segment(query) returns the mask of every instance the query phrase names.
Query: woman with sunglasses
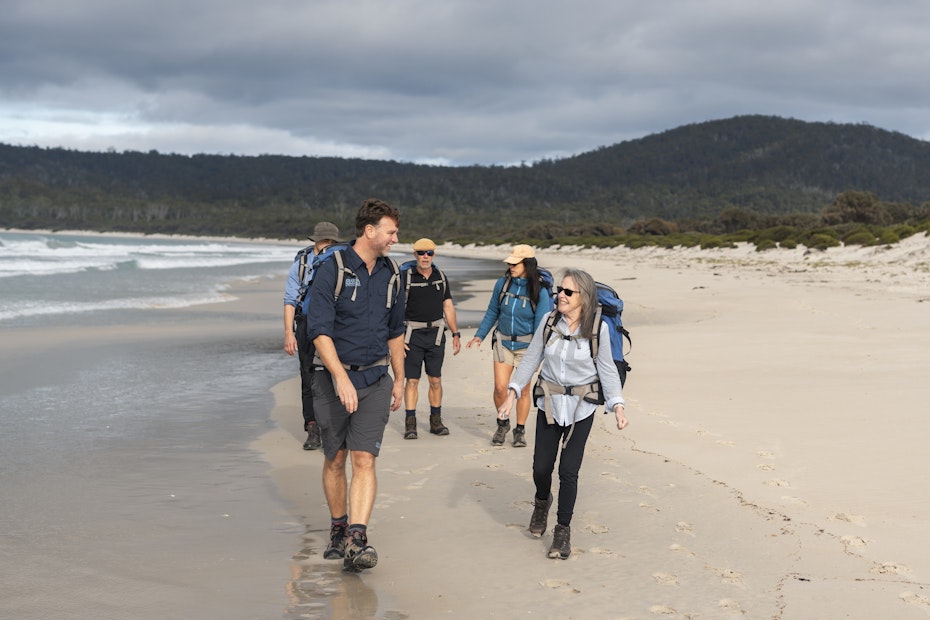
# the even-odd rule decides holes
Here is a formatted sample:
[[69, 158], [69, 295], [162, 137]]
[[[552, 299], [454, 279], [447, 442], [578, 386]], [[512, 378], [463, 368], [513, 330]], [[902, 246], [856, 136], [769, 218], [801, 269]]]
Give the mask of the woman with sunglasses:
[[[534, 250], [530, 245], [520, 244], [513, 247], [511, 254], [503, 261], [509, 265], [506, 274], [496, 282], [485, 316], [475, 335], [465, 346], [469, 349], [481, 343], [496, 324], [496, 330], [492, 339], [494, 385], [493, 402], [498, 409], [507, 397], [507, 387], [514, 370], [519, 364], [537, 327], [552, 308], [552, 301], [548, 287], [543, 285]], [[525, 425], [530, 409], [530, 395], [526, 394], [517, 400], [516, 413], [516, 425], [513, 431], [513, 447], [526, 447]], [[502, 446], [511, 427], [509, 419], [499, 419], [491, 441], [496, 446]]]
[[[570, 526], [577, 494], [577, 483], [586, 443], [593, 424], [593, 415], [599, 402], [605, 402], [606, 410], [614, 412], [618, 429], [623, 430], [628, 424], [624, 411], [624, 402], [619, 374], [612, 357], [608, 326], [603, 322], [595, 323], [598, 304], [595, 282], [587, 272], [577, 269], [566, 269], [558, 288], [556, 310], [537, 329], [530, 345], [509, 384], [506, 397], [498, 410], [499, 419], [507, 419], [515, 399], [530, 392], [526, 387], [540, 363], [539, 380], [533, 392], [538, 410], [536, 423], [533, 476], [535, 486], [534, 509], [528, 528], [534, 537], [541, 537], [545, 531], [553, 497], [551, 493], [552, 477], [557, 456], [559, 460], [559, 483], [556, 524], [548, 557], [567, 559], [571, 553]], [[596, 358], [592, 358], [591, 339], [597, 329], [598, 343]], [[548, 325], [552, 326], [550, 335], [546, 334]]]

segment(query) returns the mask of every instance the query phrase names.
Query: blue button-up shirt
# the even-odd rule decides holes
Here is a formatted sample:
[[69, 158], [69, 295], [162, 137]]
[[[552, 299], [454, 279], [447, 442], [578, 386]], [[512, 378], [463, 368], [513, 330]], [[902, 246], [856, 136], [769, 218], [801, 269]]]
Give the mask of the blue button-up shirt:
[[[333, 342], [341, 363], [356, 366], [367, 366], [389, 356], [388, 340], [403, 335], [405, 331], [404, 316], [405, 301], [403, 288], [398, 280], [391, 282], [395, 273], [387, 258], [378, 258], [370, 275], [364, 262], [351, 246], [344, 251], [345, 280], [338, 300], [333, 300], [337, 275], [337, 261], [331, 257], [316, 268], [312, 287], [308, 296], [308, 311], [307, 334], [311, 341], [321, 335], [329, 336]], [[347, 371], [350, 379], [357, 389], [371, 385], [387, 372], [387, 365], [360, 371]], [[386, 307], [389, 285], [393, 302], [390, 309]]]

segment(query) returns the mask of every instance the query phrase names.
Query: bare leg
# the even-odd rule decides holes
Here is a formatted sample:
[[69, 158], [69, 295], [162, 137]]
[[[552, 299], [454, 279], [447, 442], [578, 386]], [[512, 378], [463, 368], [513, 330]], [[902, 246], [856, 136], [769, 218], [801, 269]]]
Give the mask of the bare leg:
[[338, 518], [347, 514], [347, 490], [346, 463], [347, 451], [344, 449], [339, 451], [333, 461], [325, 457], [322, 472], [322, 482], [324, 492], [332, 518]]
[[429, 388], [428, 396], [430, 405], [433, 407], [441, 407], [443, 392], [441, 381], [441, 377], [434, 377], [428, 376]]
[[375, 466], [376, 457], [371, 453], [360, 451], [351, 451], [350, 456], [353, 470], [351, 486], [349, 491], [350, 511], [350, 524], [361, 524], [367, 526], [373, 507], [377, 490], [377, 482]]
[[404, 392], [405, 409], [410, 410], [415, 410], [418, 402], [418, 389], [419, 379], [410, 378], [406, 380]]

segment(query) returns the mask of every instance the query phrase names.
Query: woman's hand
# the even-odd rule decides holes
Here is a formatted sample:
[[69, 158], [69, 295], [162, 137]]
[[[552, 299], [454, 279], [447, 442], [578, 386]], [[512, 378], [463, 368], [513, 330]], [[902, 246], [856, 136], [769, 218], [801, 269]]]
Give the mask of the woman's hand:
[[513, 388], [508, 388], [505, 400], [498, 409], [498, 420], [505, 420], [509, 418], [516, 396], [516, 394]]
[[481, 339], [476, 336], [475, 336], [466, 344], [466, 348], [470, 349], [471, 348], [476, 345], [481, 345], [479, 344], [483, 341]]
[[614, 408], [614, 412], [616, 417], [617, 425], [617, 429], [622, 430], [628, 426], [629, 422], [625, 416], [624, 407], [618, 404]]

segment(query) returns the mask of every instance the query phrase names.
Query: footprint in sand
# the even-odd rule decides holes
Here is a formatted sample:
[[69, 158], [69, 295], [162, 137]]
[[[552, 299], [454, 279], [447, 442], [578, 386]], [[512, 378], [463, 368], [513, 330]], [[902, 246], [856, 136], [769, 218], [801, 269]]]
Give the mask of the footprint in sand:
[[595, 554], [600, 555], [607, 557], [614, 557], [615, 553], [611, 550], [603, 547], [591, 547], [589, 550], [590, 552]]
[[773, 453], [766, 451], [759, 451], [755, 454], [760, 458], [773, 459], [775, 459], [775, 455]]
[[643, 494], [654, 498], [655, 496], [654, 492], [647, 486], [639, 486], [638, 491]]
[[613, 473], [607, 472], [602, 472], [601, 475], [602, 477], [615, 481], [619, 481], [619, 476]]
[[729, 611], [737, 613], [741, 615], [746, 615], [738, 602], [731, 599], [723, 599], [718, 602], [718, 605], [720, 608], [729, 610]]
[[778, 487], [790, 487], [791, 485], [789, 481], [782, 479], [772, 479], [764, 482], [767, 486]]
[[687, 522], [681, 521], [675, 525], [675, 530], [680, 533], [685, 533], [694, 536], [692, 524]]
[[781, 496], [781, 500], [787, 503], [798, 505], [806, 505], [806, 502], [802, 499], [798, 497], [794, 496]]
[[774, 471], [775, 467], [774, 466], [770, 464], [762, 463], [763, 464], [758, 464], [756, 465], [757, 469], [765, 471]]
[[734, 446], [735, 442], [731, 440], [718, 440], [714, 443], [717, 443], [718, 445], [727, 446]]
[[492, 488], [487, 484], [481, 481], [472, 481], [472, 486], [477, 487]]
[[721, 579], [721, 583], [742, 583], [742, 575], [738, 572], [731, 569], [722, 569], [718, 571], [718, 575]]
[[921, 607], [925, 609], [930, 608], [930, 599], [920, 594], [908, 591], [901, 593], [898, 597], [905, 602], [905, 603]]
[[641, 508], [658, 512], [661, 510], [659, 508], [646, 502], [642, 502], [637, 505]]
[[486, 468], [493, 470], [499, 469], [503, 467], [503, 465], [498, 463], [492, 463], [486, 465]]
[[686, 547], [676, 543], [669, 546], [669, 550], [677, 553], [681, 553], [686, 555], [687, 557], [692, 558], [696, 557], [694, 553], [692, 552]]
[[874, 574], [882, 574], [901, 575], [909, 572], [909, 570], [906, 566], [893, 562], [885, 562], [874, 565], [870, 572]]
[[410, 484], [405, 487], [408, 490], [418, 490], [422, 488], [426, 483], [428, 479], [424, 479]]
[[675, 422], [667, 419], [663, 419], [658, 421], [660, 422], [658, 423], [665, 425], [673, 427], [678, 427], [679, 425]]
[[833, 520], [843, 521], [851, 523], [858, 525], [865, 525], [865, 521], [863, 517], [859, 515], [852, 515], [845, 513], [838, 513], [832, 516]]
[[865, 547], [868, 543], [866, 539], [856, 536], [842, 536], [840, 540], [843, 544], [847, 553], [852, 553], [853, 549]]
[[654, 605], [649, 608], [650, 613], [658, 615], [676, 615], [677, 611], [673, 608], [669, 606], [663, 605]]
[[609, 528], [605, 525], [599, 524], [589, 524], [585, 526], [585, 530], [590, 532], [594, 534], [605, 534], [609, 532]]
[[679, 581], [676, 576], [668, 573], [653, 573], [652, 577], [658, 584], [663, 585], [679, 585]]
[[573, 587], [570, 583], [559, 580], [550, 579], [540, 582], [543, 586], [557, 590], [573, 593], [580, 593], [580, 590]]

